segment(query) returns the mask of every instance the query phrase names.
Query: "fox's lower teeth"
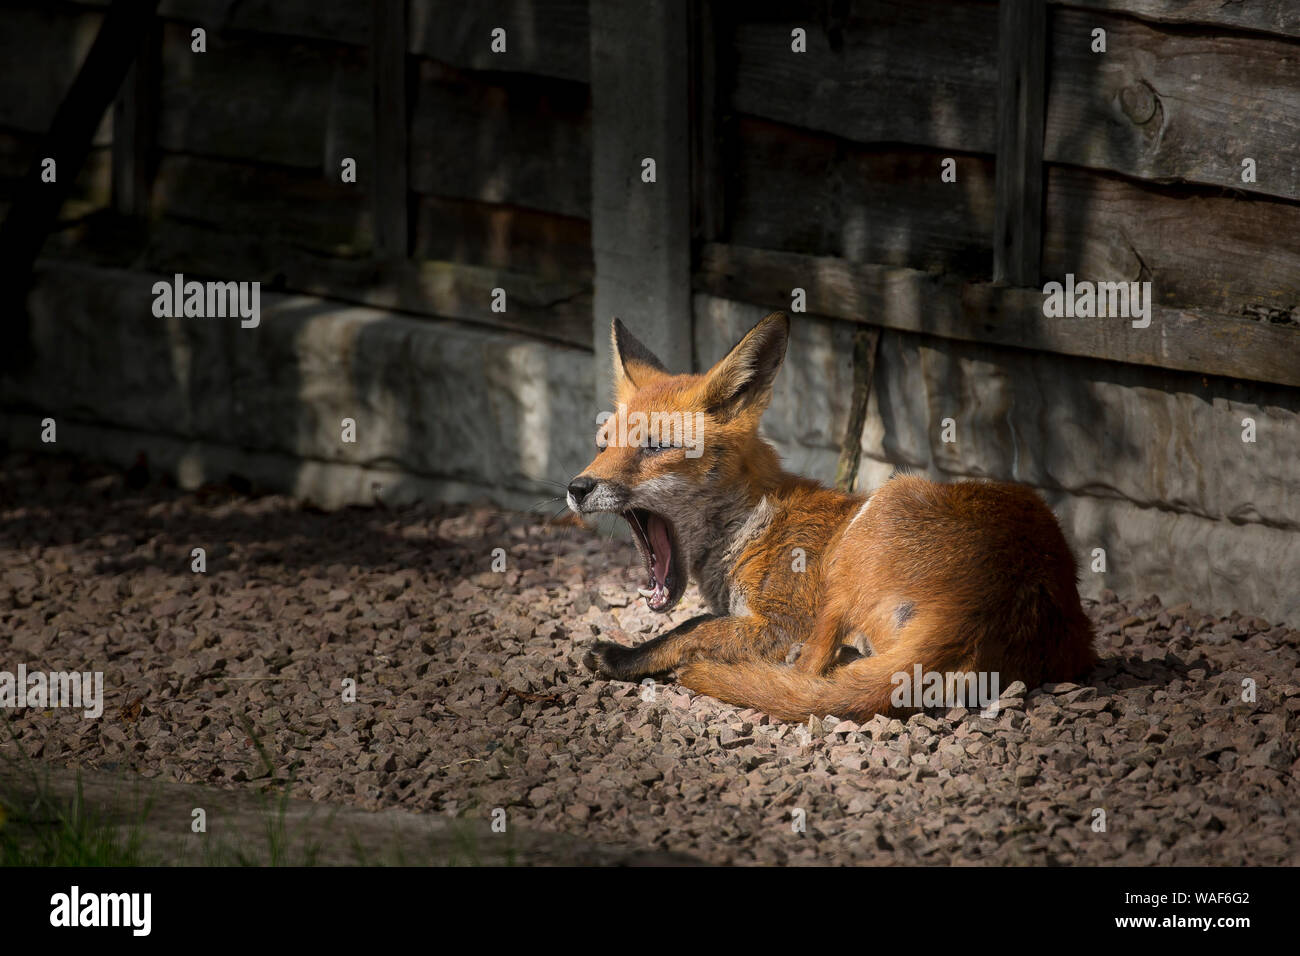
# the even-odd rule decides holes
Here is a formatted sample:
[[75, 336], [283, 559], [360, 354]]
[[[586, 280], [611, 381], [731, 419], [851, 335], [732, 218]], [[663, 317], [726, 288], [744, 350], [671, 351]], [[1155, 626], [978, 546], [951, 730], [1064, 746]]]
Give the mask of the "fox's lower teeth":
[[657, 582], [653, 582], [652, 586], [648, 588], [644, 587], [637, 587], [637, 593], [646, 599], [648, 605], [656, 608], [665, 604], [669, 597], [671, 590], [670, 586], [666, 583], [661, 585]]

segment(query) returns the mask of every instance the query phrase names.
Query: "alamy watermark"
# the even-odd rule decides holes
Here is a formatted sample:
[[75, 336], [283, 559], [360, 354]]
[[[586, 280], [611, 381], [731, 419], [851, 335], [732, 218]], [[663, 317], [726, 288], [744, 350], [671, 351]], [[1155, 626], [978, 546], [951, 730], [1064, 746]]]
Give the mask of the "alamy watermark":
[[1150, 281], [1097, 282], [1085, 281], [1076, 283], [1074, 273], [1067, 273], [1064, 284], [1054, 281], [1046, 283], [1043, 288], [1043, 315], [1049, 318], [1131, 318], [1133, 328], [1146, 328], [1150, 326], [1152, 306]]
[[130, 928], [134, 936], [148, 936], [151, 931], [151, 912], [152, 894], [147, 892], [98, 893], [81, 891], [79, 885], [72, 885], [68, 893], [57, 893], [51, 896], [50, 925], [61, 928], [92, 927], [119, 927]]
[[171, 283], [161, 279], [152, 286], [154, 296], [153, 315], [160, 318], [198, 317], [214, 318], [239, 317], [242, 328], [256, 328], [260, 322], [260, 281], [247, 282], [185, 281], [184, 275], [178, 272]]
[[703, 448], [704, 412], [689, 413], [680, 411], [628, 411], [626, 404], [619, 403], [616, 412], [603, 411], [597, 415], [596, 423], [600, 429], [596, 438], [599, 448], [623, 447], [684, 448], [687, 459], [701, 457]]
[[1000, 698], [1000, 676], [998, 672], [948, 672], [926, 671], [917, 663], [912, 672], [898, 671], [891, 676], [892, 691], [890, 701], [897, 708], [948, 708], [977, 706], [983, 711]]
[[25, 665], [19, 664], [16, 673], [0, 670], [0, 708], [80, 708], [87, 719], [99, 718], [103, 712], [103, 672], [28, 671]]

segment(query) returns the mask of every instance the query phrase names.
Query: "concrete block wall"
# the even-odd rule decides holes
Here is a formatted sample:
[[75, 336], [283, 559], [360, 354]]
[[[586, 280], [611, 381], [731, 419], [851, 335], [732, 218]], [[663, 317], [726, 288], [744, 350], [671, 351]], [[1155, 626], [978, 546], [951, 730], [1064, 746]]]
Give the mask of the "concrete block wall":
[[[1094, 596], [1106, 587], [1127, 595], [1159, 594], [1166, 603], [1191, 602], [1201, 608], [1250, 613], [1290, 623], [1300, 618], [1300, 396], [1295, 389], [930, 338], [885, 330], [881, 339], [862, 444], [859, 488], [876, 487], [898, 470], [946, 481], [973, 478], [1011, 479], [1037, 487], [1060, 517], [1078, 552], [1083, 593]], [[764, 427], [791, 467], [827, 482], [833, 481], [852, 385], [852, 324], [804, 316], [796, 319], [787, 356]], [[701, 364], [715, 361], [767, 310], [699, 294], [695, 300], [695, 345]], [[1244, 417], [1255, 421], [1256, 442], [1242, 442]], [[1106, 572], [1092, 572], [1094, 548], [1104, 548]], [[942, 441], [942, 421], [953, 418], [956, 441]]]
[[[261, 326], [243, 330], [236, 319], [161, 319], [152, 315], [152, 274], [45, 260], [32, 299], [36, 360], [21, 377], [0, 378], [0, 427], [11, 446], [40, 448], [40, 421], [56, 418], [59, 450], [130, 465], [138, 452], [191, 487], [236, 473], [265, 488], [288, 492], [326, 507], [376, 502], [491, 500], [524, 509], [551, 497], [590, 460], [596, 413], [592, 353], [503, 331], [404, 316], [313, 297], [263, 294]], [[861, 446], [860, 488], [874, 487], [901, 469], [945, 480], [994, 476], [1038, 487], [1061, 518], [1078, 552], [1083, 593], [1095, 596], [1104, 588], [1294, 623], [1300, 616], [1300, 397], [1288, 389], [1023, 351], [999, 349], [884, 331]], [[853, 324], [800, 315], [764, 426], [792, 470], [831, 482], [850, 409]], [[694, 298], [695, 353], [705, 366], [719, 358], [766, 310], [701, 294]], [[356, 420], [356, 443], [341, 441], [342, 419]], [[1256, 420], [1256, 443], [1240, 440], [1245, 417]], [[940, 438], [944, 418], [955, 420], [956, 442]], [[1105, 549], [1106, 571], [1092, 571], [1094, 548]]]
[[[29, 304], [33, 315], [36, 359], [20, 378], [0, 378], [5, 437], [14, 447], [40, 447], [40, 420], [55, 418], [59, 448], [129, 465], [140, 452], [191, 487], [236, 473], [264, 487], [293, 493], [327, 508], [356, 503], [488, 499], [523, 508], [558, 493], [549, 482], [563, 482], [587, 462], [594, 432], [590, 353], [504, 331], [406, 316], [309, 296], [262, 293], [260, 326], [241, 329], [238, 318], [159, 319], [152, 314], [152, 284], [165, 276], [47, 260]], [[341, 422], [355, 420], [356, 443], [343, 442]]]

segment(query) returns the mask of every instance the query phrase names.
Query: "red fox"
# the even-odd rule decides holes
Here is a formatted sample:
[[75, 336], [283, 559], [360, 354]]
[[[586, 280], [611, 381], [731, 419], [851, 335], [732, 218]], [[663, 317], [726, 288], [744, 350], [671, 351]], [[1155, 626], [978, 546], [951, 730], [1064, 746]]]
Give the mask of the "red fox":
[[[1077, 678], [1096, 664], [1093, 632], [1076, 590], [1077, 565], [1054, 515], [1033, 490], [1015, 484], [978, 481], [940, 484], [914, 476], [894, 477], [869, 496], [844, 493], [782, 470], [776, 451], [757, 432], [788, 344], [789, 322], [782, 312], [759, 321], [728, 354], [704, 374], [673, 374], [615, 318], [612, 331], [617, 410], [598, 429], [596, 458], [568, 485], [567, 504], [575, 514], [614, 513], [626, 518], [645, 566], [646, 586], [639, 590], [655, 612], [669, 612], [693, 578], [712, 611], [635, 647], [597, 641], [585, 656], [587, 666], [605, 677], [628, 681], [671, 672], [689, 689], [790, 722], [828, 715], [857, 720], [918, 709], [921, 703], [896, 696], [901, 677], [924, 673], [992, 673], [1005, 685], [1018, 679], [1028, 686]], [[852, 645], [869, 654], [844, 661]], [[804, 646], [793, 664], [785, 663], [797, 644]]]

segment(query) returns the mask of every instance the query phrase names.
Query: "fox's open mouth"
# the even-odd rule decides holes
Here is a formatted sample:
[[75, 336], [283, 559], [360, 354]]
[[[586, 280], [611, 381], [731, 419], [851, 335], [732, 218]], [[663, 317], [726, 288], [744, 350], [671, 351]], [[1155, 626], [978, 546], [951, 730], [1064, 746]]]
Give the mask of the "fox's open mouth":
[[646, 598], [649, 607], [656, 612], [666, 612], [676, 604], [684, 591], [687, 578], [686, 569], [680, 566], [675, 532], [671, 522], [663, 516], [645, 509], [633, 508], [622, 513], [632, 529], [634, 538], [644, 561], [648, 579], [646, 585], [637, 591]]

